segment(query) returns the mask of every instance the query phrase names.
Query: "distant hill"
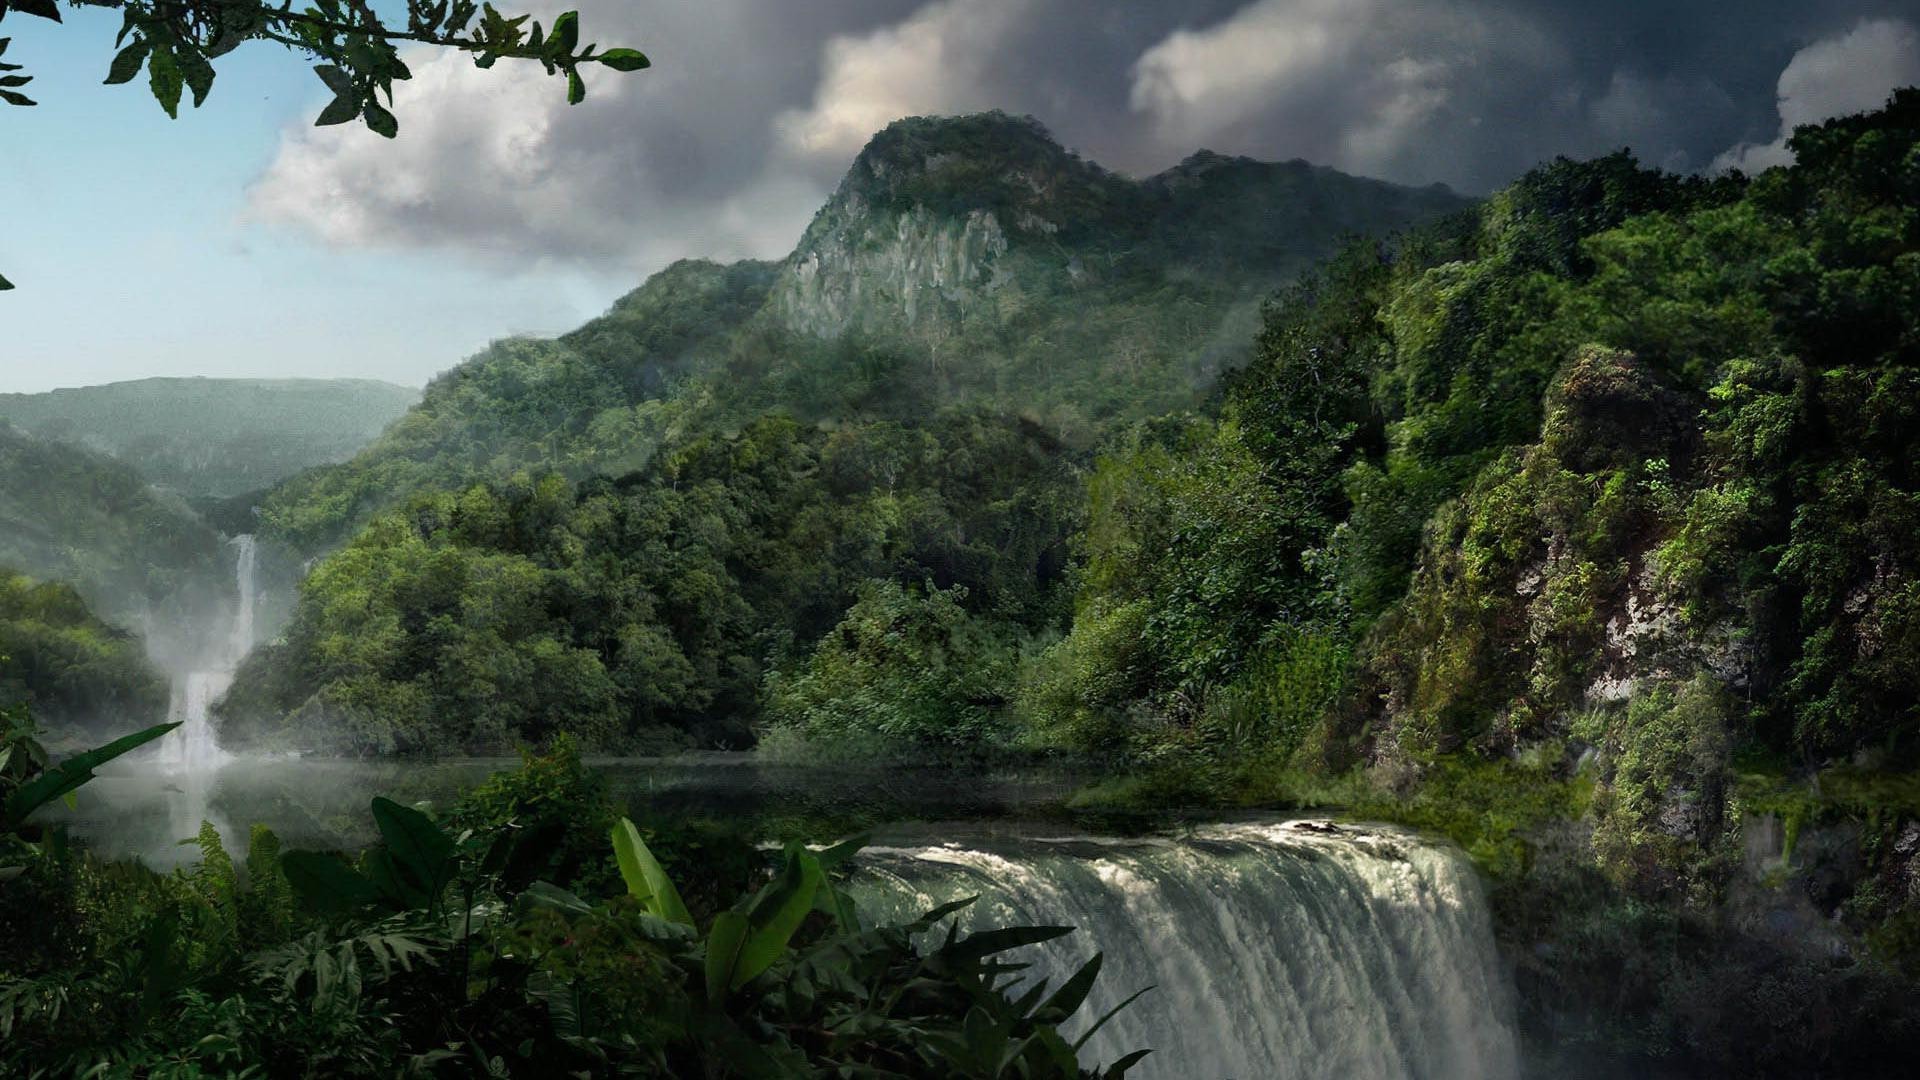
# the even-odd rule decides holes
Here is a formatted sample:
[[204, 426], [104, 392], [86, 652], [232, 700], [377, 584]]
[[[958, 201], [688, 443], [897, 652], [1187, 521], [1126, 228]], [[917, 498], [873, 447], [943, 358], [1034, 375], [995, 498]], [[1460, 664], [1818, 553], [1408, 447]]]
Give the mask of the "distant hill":
[[130, 465], [71, 444], [41, 439], [0, 424], [0, 565], [38, 579], [70, 583], [93, 609], [111, 624], [146, 632], [161, 660], [188, 659], [204, 646], [194, 636], [220, 624], [231, 601], [231, 560], [221, 536], [179, 498], [156, 490]]
[[338, 542], [369, 515], [413, 492], [451, 487], [525, 468], [555, 468], [575, 478], [637, 469], [662, 443], [689, 431], [731, 431], [770, 409], [817, 421], [920, 418], [947, 406], [982, 406], [1038, 420], [1077, 447], [1091, 446], [1113, 425], [1199, 404], [1221, 371], [1247, 359], [1263, 298], [1357, 234], [1383, 235], [1464, 208], [1468, 201], [1442, 188], [1408, 188], [1296, 162], [1272, 164], [1202, 152], [1159, 176], [1140, 181], [1112, 173], [1061, 148], [1038, 122], [991, 112], [973, 117], [900, 120], [875, 137], [790, 255], [782, 262], [681, 262], [659, 273], [600, 318], [556, 340], [504, 340], [433, 382], [418, 407], [350, 462], [298, 476], [266, 500], [267, 529], [311, 552]]
[[80, 445], [133, 464], [151, 483], [194, 499], [225, 498], [266, 488], [304, 469], [350, 458], [420, 399], [418, 391], [381, 382], [362, 380], [252, 380], [197, 378], [156, 378], [33, 394], [0, 394], [0, 418], [31, 434]]

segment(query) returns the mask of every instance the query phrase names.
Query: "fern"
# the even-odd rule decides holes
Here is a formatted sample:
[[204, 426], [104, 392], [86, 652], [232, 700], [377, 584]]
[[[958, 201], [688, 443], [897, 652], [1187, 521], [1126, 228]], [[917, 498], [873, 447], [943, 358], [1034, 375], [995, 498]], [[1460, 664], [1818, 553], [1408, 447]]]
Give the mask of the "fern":
[[[314, 1014], [355, 1009], [369, 980], [383, 982], [392, 977], [395, 970], [411, 971], [416, 963], [431, 964], [433, 944], [416, 927], [400, 919], [390, 919], [368, 926], [364, 931], [341, 939], [324, 931], [314, 931], [277, 948], [256, 955], [247, 965], [257, 982], [276, 989], [276, 996], [283, 1001], [307, 1000]], [[371, 962], [371, 968], [363, 965], [362, 957]]]

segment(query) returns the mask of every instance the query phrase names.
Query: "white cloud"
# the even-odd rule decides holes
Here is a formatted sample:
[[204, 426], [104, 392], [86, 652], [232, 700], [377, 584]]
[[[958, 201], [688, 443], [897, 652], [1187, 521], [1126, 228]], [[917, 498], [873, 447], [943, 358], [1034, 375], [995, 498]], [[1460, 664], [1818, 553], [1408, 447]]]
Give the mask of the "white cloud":
[[1796, 127], [1882, 106], [1895, 88], [1920, 83], [1920, 34], [1911, 23], [1893, 19], [1864, 20], [1846, 33], [1822, 39], [1798, 51], [1780, 75], [1777, 92], [1780, 133], [1771, 143], [1742, 143], [1722, 153], [1713, 163], [1714, 170], [1735, 168], [1751, 173], [1794, 161], [1786, 142]]
[[1524, 78], [1550, 64], [1555, 53], [1538, 29], [1526, 21], [1466, 3], [1401, 4], [1386, 0], [1254, 0], [1225, 20], [1204, 28], [1176, 30], [1144, 53], [1132, 69], [1131, 105], [1165, 145], [1272, 152], [1266, 144], [1283, 137], [1289, 154], [1360, 171], [1396, 172], [1438, 120], [1471, 126], [1481, 121], [1470, 104], [1491, 74]]
[[997, 106], [1006, 89], [987, 77], [1006, 37], [1029, 21], [1042, 0], [937, 0], [899, 23], [856, 35], [838, 36], [826, 43], [822, 77], [810, 106], [784, 112], [774, 126], [783, 147], [800, 156], [844, 166], [879, 129], [904, 116], [973, 112]]
[[568, 107], [563, 84], [534, 64], [506, 61], [482, 71], [461, 54], [423, 51], [406, 56], [414, 79], [394, 85], [399, 139], [383, 140], [356, 124], [314, 129], [305, 118], [284, 131], [276, 156], [249, 192], [248, 220], [287, 226], [342, 247], [449, 248], [519, 268], [559, 259], [639, 275], [680, 256], [777, 257], [789, 249], [826, 193], [826, 184], [770, 156], [766, 134], [770, 116], [816, 84], [818, 45], [867, 0], [824, 0], [802, 12], [751, 0], [705, 0], [700, 4], [650, 6], [644, 13], [619, 0], [585, 0], [582, 24], [602, 44], [634, 44], [652, 53], [656, 67], [634, 74], [591, 69], [586, 103]]

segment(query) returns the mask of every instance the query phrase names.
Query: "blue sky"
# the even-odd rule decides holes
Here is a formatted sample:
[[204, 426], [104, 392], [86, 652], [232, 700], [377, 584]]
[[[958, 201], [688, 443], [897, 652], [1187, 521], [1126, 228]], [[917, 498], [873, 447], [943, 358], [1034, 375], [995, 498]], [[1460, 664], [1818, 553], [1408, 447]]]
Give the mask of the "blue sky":
[[656, 66], [637, 74], [591, 73], [587, 103], [568, 108], [561, 87], [527, 64], [477, 72], [462, 56], [408, 54], [416, 79], [395, 87], [401, 137], [389, 143], [356, 126], [312, 128], [325, 93], [302, 58], [260, 42], [222, 58], [208, 105], [168, 121], [143, 84], [102, 87], [118, 22], [109, 12], [69, 10], [65, 26], [12, 14], [0, 29], [15, 40], [6, 59], [28, 65], [38, 108], [0, 108], [0, 269], [20, 287], [0, 296], [0, 391], [31, 391], [154, 375], [370, 377], [417, 385], [505, 334], [562, 332], [590, 318], [675, 257], [777, 258], [787, 252], [872, 131], [901, 116], [1000, 109], [1037, 116], [1067, 145], [1120, 172], [1149, 175], [1201, 148], [1274, 160], [1301, 158], [1360, 174], [1486, 193], [1551, 155], [1590, 156], [1629, 146], [1646, 162], [1681, 171], [1780, 163], [1790, 125], [1877, 106], [1894, 86], [1920, 82], [1920, 0], [1748, 0], [1735, 19], [1721, 5], [1645, 0], [916, 0], [573, 0], [588, 40], [646, 49]]
[[597, 313], [632, 284], [627, 275], [542, 267], [518, 274], [474, 266], [457, 252], [336, 249], [282, 226], [241, 222], [248, 188], [272, 162], [282, 128], [314, 116], [325, 92], [300, 59], [271, 45], [252, 45], [224, 58], [207, 104], [169, 121], [140, 80], [124, 86], [101, 86], [119, 19], [103, 11], [67, 11], [65, 26], [16, 15], [5, 20], [4, 35], [14, 38], [6, 59], [26, 64], [36, 108], [0, 108], [0, 268], [19, 288], [0, 295], [0, 391], [29, 391], [163, 374], [369, 377], [416, 385], [503, 333], [562, 331]]

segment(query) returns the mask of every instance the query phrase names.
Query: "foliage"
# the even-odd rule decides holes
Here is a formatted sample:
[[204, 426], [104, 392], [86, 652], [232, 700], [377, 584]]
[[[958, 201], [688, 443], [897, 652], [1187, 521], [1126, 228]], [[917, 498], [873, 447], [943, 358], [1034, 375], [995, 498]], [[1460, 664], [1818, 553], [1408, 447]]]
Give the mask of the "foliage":
[[[1096, 1075], [1057, 1030], [1083, 1003], [1101, 966], [1097, 958], [1061, 987], [1017, 986], [1010, 951], [1063, 936], [1068, 927], [1022, 927], [932, 936], [961, 903], [905, 926], [865, 928], [835, 880], [858, 841], [819, 851], [796, 845], [740, 899], [699, 917], [682, 902], [674, 878], [702, 867], [664, 865], [630, 820], [611, 825], [622, 894], [595, 901], [511, 868], [538, 867], [554, 836], [496, 816], [510, 805], [539, 815], [539, 793], [569, 790], [578, 759], [564, 753], [495, 780], [456, 810], [454, 819], [497, 823], [456, 833], [423, 811], [376, 799], [372, 811], [382, 839], [351, 863], [331, 854], [274, 851], [271, 835], [256, 828], [242, 877], [211, 826], [202, 828], [200, 865], [162, 877], [128, 866], [81, 861], [71, 897], [88, 915], [83, 955], [58, 967], [0, 968], [0, 1066], [27, 1076], [99, 1069], [131, 1075], [386, 1076], [516, 1075], [773, 1077], [818, 1075], [1123, 1076], [1139, 1053]], [[606, 806], [572, 801], [583, 817], [562, 823], [566, 834], [593, 834]]]
[[[507, 18], [488, 5], [462, 0], [408, 0], [406, 27], [390, 26], [369, 6], [347, 0], [321, 0], [307, 8], [277, 7], [259, 0], [192, 0], [183, 4], [142, 0], [75, 0], [75, 6], [115, 9], [125, 16], [106, 83], [132, 82], [144, 65], [155, 100], [176, 119], [183, 91], [190, 90], [195, 108], [205, 101], [216, 75], [212, 62], [251, 41], [270, 41], [314, 59], [316, 74], [336, 96], [316, 122], [322, 126], [363, 119], [370, 129], [391, 139], [397, 131], [396, 121], [378, 99], [383, 94], [391, 105], [391, 82], [411, 78], [397, 51], [402, 44], [426, 44], [472, 53], [477, 67], [489, 68], [501, 58], [530, 59], [567, 78], [569, 103], [584, 99], [579, 65], [597, 63], [622, 72], [648, 67], [647, 57], [634, 50], [580, 47], [578, 13], [565, 12], [544, 32], [537, 21], [526, 30], [527, 16]], [[57, 0], [12, 0], [0, 10], [0, 20], [10, 10], [61, 22]], [[31, 76], [10, 76], [0, 87], [0, 101], [21, 107], [36, 104], [14, 88], [31, 81]]]
[[69, 585], [36, 582], [24, 576], [0, 571], [0, 701], [27, 706], [31, 713], [65, 736], [78, 728], [96, 728], [107, 719], [159, 719], [169, 704], [167, 681], [151, 666], [134, 636], [100, 621]]
[[758, 713], [766, 667], [784, 648], [807, 648], [841, 619], [864, 580], [881, 577], [963, 588], [974, 616], [1035, 628], [1056, 612], [1074, 497], [1073, 469], [1047, 434], [1031, 425], [973, 413], [946, 413], [914, 425], [878, 422], [828, 431], [771, 416], [732, 436], [692, 435], [626, 478], [572, 486], [552, 474], [420, 499], [381, 520], [311, 574], [286, 640], [251, 659], [223, 708], [226, 736], [237, 744], [268, 738], [359, 751], [486, 750], [569, 731], [595, 746], [623, 746], [690, 733], [712, 742], [744, 741]]
[[418, 400], [417, 391], [383, 383], [354, 380], [234, 380], [197, 378], [141, 380], [37, 394], [0, 394], [0, 417], [40, 439], [73, 443], [124, 461], [156, 486], [191, 499], [235, 497], [257, 492], [304, 469], [349, 458]]
[[231, 609], [231, 572], [219, 535], [178, 500], [153, 490], [132, 467], [75, 447], [36, 439], [0, 424], [0, 564], [43, 581], [67, 581], [105, 621], [127, 626], [144, 615], [184, 631], [150, 642], [158, 656], [194, 649], [192, 628], [212, 624], [216, 612]]
[[1005, 707], [1014, 675], [1015, 645], [1004, 632], [966, 610], [964, 585], [949, 590], [879, 581], [867, 583], [841, 623], [824, 636], [802, 668], [769, 674], [767, 713], [770, 725], [820, 749], [835, 747], [854, 756], [883, 752], [906, 755], [917, 750], [963, 754], [989, 752], [1006, 741], [1008, 729]]

